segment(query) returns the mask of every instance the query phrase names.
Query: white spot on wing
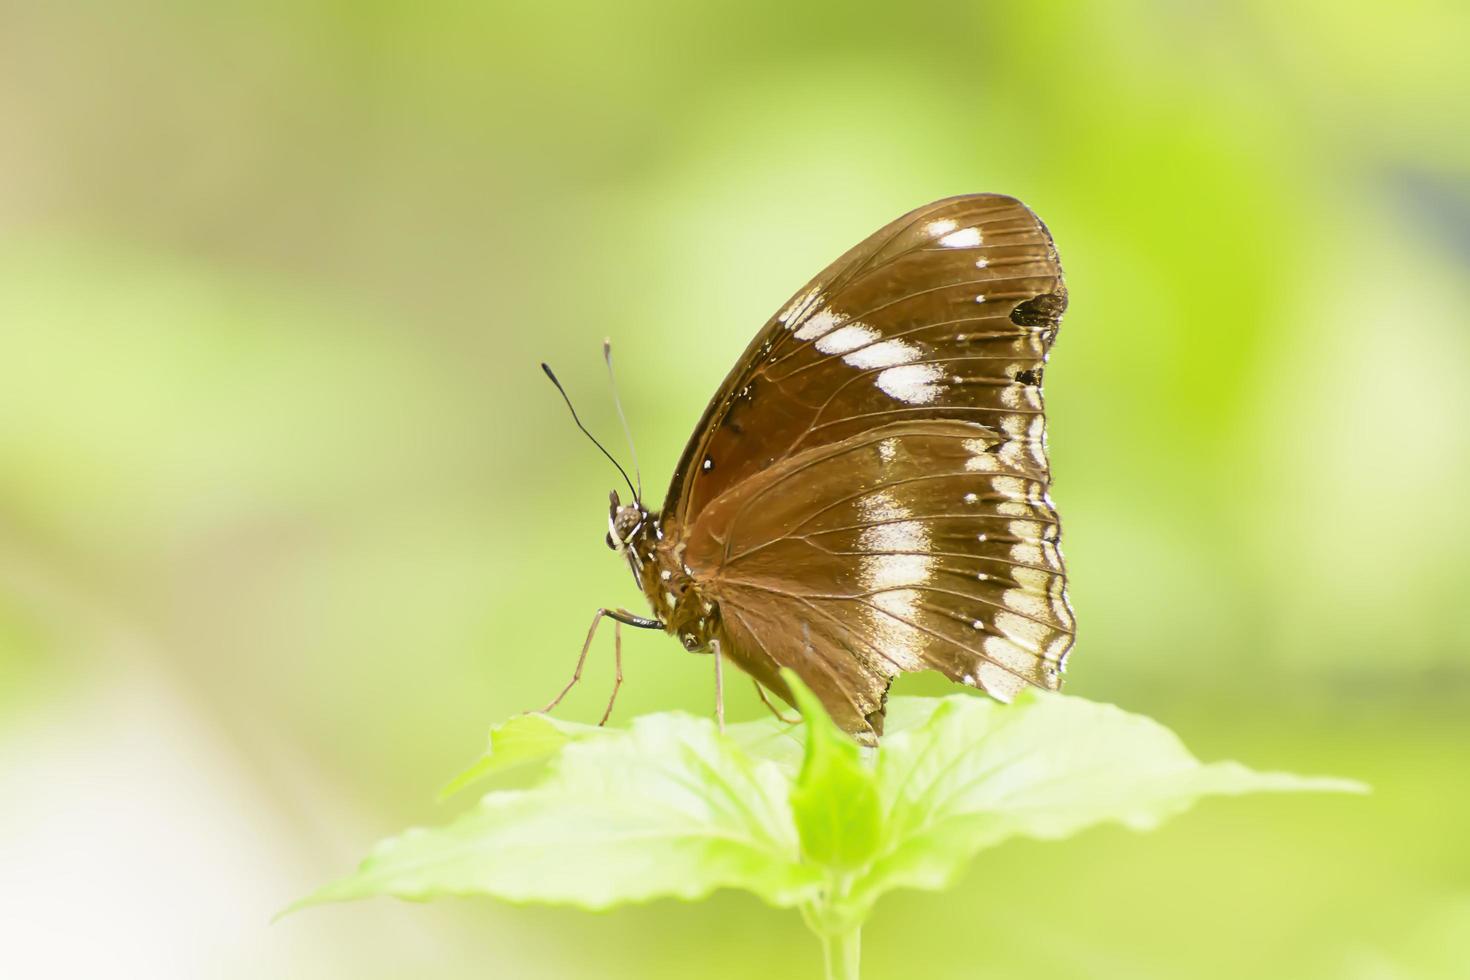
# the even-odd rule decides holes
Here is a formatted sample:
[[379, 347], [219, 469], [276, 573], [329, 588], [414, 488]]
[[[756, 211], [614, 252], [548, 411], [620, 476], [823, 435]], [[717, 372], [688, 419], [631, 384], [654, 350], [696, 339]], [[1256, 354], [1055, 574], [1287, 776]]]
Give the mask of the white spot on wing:
[[979, 667], [978, 672], [981, 687], [990, 695], [1003, 702], [1010, 702], [1026, 685], [1023, 680], [993, 663], [983, 662]]
[[1045, 570], [1022, 566], [1013, 566], [1010, 571], [1012, 579], [1024, 590], [1036, 593], [1047, 593], [1053, 576]]
[[954, 231], [941, 237], [938, 242], [942, 246], [951, 248], [972, 247], [980, 245], [982, 240], [980, 230], [974, 227], [969, 227]]
[[[883, 552], [926, 552], [929, 547], [928, 527], [917, 521], [900, 521], [864, 527], [860, 535], [859, 544], [861, 550]], [[889, 554], [865, 556], [873, 559], [869, 587], [876, 589], [926, 584], [932, 559], [928, 554], [893, 553]]]
[[1018, 477], [996, 477], [992, 482], [994, 489], [1000, 494], [1012, 500], [1018, 500], [1025, 499], [1026, 491], [1026, 482]]
[[853, 351], [842, 358], [846, 363], [861, 369], [886, 368], [907, 364], [917, 359], [923, 353], [917, 346], [897, 340], [889, 340]]
[[1058, 634], [1053, 640], [1048, 643], [1044, 655], [1045, 659], [1056, 662], [1060, 662], [1068, 647], [1070, 642], [1070, 637], [1065, 634]]
[[982, 649], [986, 657], [995, 662], [1017, 671], [1026, 672], [1033, 666], [1034, 658], [1012, 642], [998, 636], [988, 636], [982, 644]]
[[996, 626], [1016, 645], [1039, 655], [1042, 648], [1042, 644], [1053, 631], [1050, 627], [1010, 612], [1000, 612], [995, 617]]
[[931, 222], [926, 228], [930, 236], [937, 238], [955, 230], [958, 224], [952, 219], [942, 219]]
[[1024, 542], [1012, 545], [1009, 558], [1013, 561], [1029, 565], [1043, 565], [1043, 558], [1039, 545]]
[[[843, 354], [869, 344], [879, 336], [877, 332], [860, 323], [851, 323], [839, 327], [824, 334], [817, 339], [815, 345], [818, 350], [825, 354]], [[801, 330], [796, 335], [801, 338]]]
[[856, 501], [861, 520], [870, 522], [900, 520], [910, 516], [910, 511], [884, 490]]
[[788, 305], [777, 317], [778, 322], [785, 324], [798, 312], [803, 309], [816, 298], [819, 290], [816, 286], [791, 301]]
[[797, 328], [794, 335], [797, 339], [808, 340], [822, 336], [841, 325], [846, 319], [843, 315], [826, 308], [824, 308], [811, 316]]
[[933, 565], [929, 527], [920, 521], [905, 520], [911, 513], [900, 501], [887, 492], [881, 492], [858, 501], [862, 520], [874, 522], [861, 530], [858, 541], [859, 550], [877, 553], [862, 555], [858, 575], [863, 591], [871, 594], [873, 605], [866, 613], [870, 634], [884, 653], [905, 669], [919, 669], [922, 663], [918, 645], [922, 636], [905, 622], [915, 622], [919, 614], [920, 594], [915, 587], [929, 584]]
[[965, 463], [967, 471], [978, 472], [992, 472], [998, 469], [997, 461], [989, 452], [992, 443], [979, 439], [970, 439], [963, 442], [964, 449], [970, 454]]
[[945, 390], [943, 386], [935, 383], [945, 374], [938, 366], [931, 364], [908, 364], [888, 368], [878, 375], [875, 384], [882, 390], [894, 398], [909, 404], [927, 404], [933, 402]]

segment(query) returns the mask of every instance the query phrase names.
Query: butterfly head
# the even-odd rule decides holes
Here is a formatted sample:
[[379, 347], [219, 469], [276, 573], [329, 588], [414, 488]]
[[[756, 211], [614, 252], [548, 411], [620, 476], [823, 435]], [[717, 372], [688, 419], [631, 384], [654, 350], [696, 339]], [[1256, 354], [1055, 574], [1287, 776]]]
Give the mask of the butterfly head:
[[606, 542], [609, 548], [620, 553], [626, 552], [635, 538], [642, 529], [649, 516], [636, 498], [631, 504], [622, 504], [616, 491], [611, 491], [610, 496], [609, 527]]

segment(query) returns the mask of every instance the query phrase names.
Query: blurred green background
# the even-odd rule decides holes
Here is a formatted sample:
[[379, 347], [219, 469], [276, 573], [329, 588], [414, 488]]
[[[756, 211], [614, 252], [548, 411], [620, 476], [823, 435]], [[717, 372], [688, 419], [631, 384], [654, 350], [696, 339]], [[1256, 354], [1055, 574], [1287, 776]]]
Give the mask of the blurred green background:
[[[1052, 227], [1073, 299], [1047, 378], [1054, 467], [1081, 632], [1068, 690], [1157, 716], [1203, 757], [1365, 779], [1374, 795], [1214, 801], [1151, 837], [1106, 828], [1062, 844], [1016, 844], [986, 854], [955, 892], [888, 898], [867, 933], [867, 977], [1426, 979], [1470, 976], [1470, 618], [1470, 518], [1461, 488], [1470, 482], [1470, 8], [1458, 0], [1370, 3], [849, 4], [469, 3], [40, 4], [1, 1], [0, 26], [0, 974], [17, 977], [814, 977], [819, 954], [797, 919], [737, 894], [595, 915], [476, 902], [354, 904], [267, 922], [283, 904], [350, 867], [376, 837], [456, 812], [431, 802], [440, 782], [477, 753], [489, 722], [543, 702], [564, 681], [593, 608], [641, 600], [602, 542], [612, 470], [574, 431], [536, 361], [553, 362], [596, 431], [617, 438], [597, 345], [614, 337], [623, 394], [651, 485], [662, 487], [707, 397], [761, 322], [828, 260], [903, 211], [944, 195], [985, 190], [1019, 195]], [[711, 709], [710, 665], [662, 635], [630, 635], [621, 718], [661, 708]], [[595, 720], [611, 676], [606, 645], [564, 713]], [[735, 717], [761, 711], [737, 684]]]

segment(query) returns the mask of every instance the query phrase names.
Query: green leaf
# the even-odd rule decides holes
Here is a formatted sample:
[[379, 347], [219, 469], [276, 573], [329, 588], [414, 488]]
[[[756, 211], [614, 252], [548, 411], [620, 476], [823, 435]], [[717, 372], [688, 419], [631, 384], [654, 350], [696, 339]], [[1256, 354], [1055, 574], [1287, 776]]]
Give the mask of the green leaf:
[[790, 777], [794, 779], [802, 764], [805, 750], [806, 728], [803, 724], [783, 722], [771, 716], [756, 720], [726, 725], [725, 737], [753, 757], [775, 763]]
[[[541, 712], [516, 715], [491, 729], [486, 750], [476, 761], [448, 781], [437, 794], [441, 803], [472, 786], [502, 772], [551, 759], [569, 742], [613, 731], [607, 727], [566, 721]], [[804, 748], [804, 727], [769, 717], [727, 726], [726, 737], [753, 757], [773, 761], [794, 777], [801, 764]]]
[[800, 860], [796, 830], [786, 801], [789, 781], [775, 763], [754, 761], [705, 721], [675, 713], [637, 719], [630, 732], [606, 731], [566, 742], [546, 781], [531, 790], [491, 792], [476, 809], [443, 828], [413, 830], [379, 844], [354, 875], [309, 895], [298, 906], [384, 895], [420, 900], [443, 895], [488, 895], [515, 902], [553, 902], [595, 909], [667, 896], [695, 900], [722, 886], [743, 888], [780, 907], [809, 901], [821, 886], [821, 870]]
[[454, 777], [439, 791], [438, 798], [441, 802], [491, 775], [534, 762], [545, 761], [560, 751], [570, 741], [603, 731], [596, 726], [563, 721], [546, 714], [523, 714], [515, 716], [491, 729], [485, 752], [476, 762]]
[[883, 892], [900, 887], [938, 889], [946, 887], [977, 852], [1015, 835], [1056, 840], [1098, 823], [1117, 822], [1136, 830], [1149, 830], [1204, 796], [1269, 791], [1366, 791], [1361, 784], [1346, 780], [1254, 772], [1234, 762], [1199, 763], [1170, 731], [1150, 719], [1107, 705], [1053, 693], [1027, 691], [1010, 706], [962, 694], [938, 700], [928, 721], [884, 739], [877, 769], [877, 783], [886, 818], [884, 838], [873, 862], [854, 882], [845, 900], [848, 915], [862, 917]]
[[1251, 771], [1233, 762], [1201, 764], [1162, 725], [1119, 709], [1057, 694], [1027, 692], [1009, 706], [974, 696], [890, 699], [888, 733], [876, 753], [860, 748], [831, 722], [818, 700], [794, 677], [788, 677], [805, 722], [797, 728], [769, 719], [733, 725], [721, 736], [710, 722], [676, 713], [645, 716], [623, 731], [566, 723], [541, 715], [518, 716], [493, 729], [488, 753], [449, 787], [451, 791], [487, 775], [530, 762], [547, 762], [543, 780], [531, 789], [493, 791], [473, 810], [441, 829], [415, 829], [378, 845], [354, 875], [320, 890], [292, 907], [385, 894], [419, 900], [445, 895], [488, 895], [511, 901], [551, 902], [597, 909], [664, 896], [695, 900], [720, 887], [744, 888], [776, 906], [800, 906], [809, 926], [830, 939], [851, 938], [878, 898], [895, 887], [942, 889], [981, 850], [1016, 835], [1053, 840], [1105, 821], [1147, 830], [1206, 795], [1299, 790], [1363, 791], [1357, 783]]
[[794, 694], [807, 732], [805, 757], [790, 798], [803, 853], [808, 859], [843, 872], [860, 866], [871, 858], [879, 843], [882, 821], [877, 786], [872, 771], [864, 763], [859, 746], [833, 723], [814, 694], [789, 669], [782, 674]]

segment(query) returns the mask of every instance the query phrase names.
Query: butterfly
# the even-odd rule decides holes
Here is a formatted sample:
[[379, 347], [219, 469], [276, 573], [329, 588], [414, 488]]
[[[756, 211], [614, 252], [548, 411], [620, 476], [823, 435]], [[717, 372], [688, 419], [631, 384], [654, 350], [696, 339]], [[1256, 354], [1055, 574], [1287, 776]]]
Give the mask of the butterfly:
[[[705, 409], [680, 459], [661, 510], [650, 510], [630, 479], [631, 502], [611, 493], [607, 545], [623, 558], [654, 612], [650, 618], [612, 607], [596, 612], [571, 682], [545, 710], [553, 708], [578, 679], [600, 620], [668, 631], [690, 651], [714, 654], [718, 715], [723, 726], [723, 658], [753, 677], [763, 701], [766, 691], [794, 703], [780, 669], [789, 668], [815, 693], [836, 724], [869, 745], [881, 735], [888, 688], [901, 672], [934, 670], [1006, 702], [1027, 686], [1058, 689], [1075, 632], [1060, 544], [1060, 522], [1051, 498], [1041, 377], [1068, 300], [1056, 249], [1046, 226], [1022, 203], [1005, 195], [977, 194], [939, 200], [897, 218], [848, 251], [797, 292], [752, 340]], [[622, 681], [620, 632], [613, 697]]]

